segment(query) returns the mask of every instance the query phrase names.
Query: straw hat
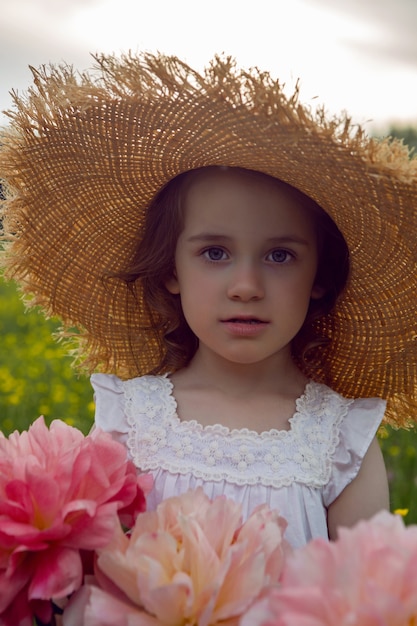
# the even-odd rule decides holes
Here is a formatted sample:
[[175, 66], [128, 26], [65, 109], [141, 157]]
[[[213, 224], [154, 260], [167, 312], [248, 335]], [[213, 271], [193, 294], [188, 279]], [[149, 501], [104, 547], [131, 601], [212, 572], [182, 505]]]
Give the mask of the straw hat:
[[5, 238], [10, 241], [4, 254], [6, 276], [17, 281], [47, 315], [59, 315], [66, 329], [77, 327], [79, 350], [88, 369], [114, 372], [123, 377], [144, 374], [160, 361], [160, 342], [154, 331], [141, 330], [147, 323], [144, 312], [122, 282], [102, 281], [103, 275], [124, 269], [135, 248], [148, 203], [160, 187], [181, 172], [208, 165], [228, 165], [257, 170], [286, 181], [314, 199], [330, 214], [344, 235], [350, 248], [352, 269], [349, 286], [333, 313], [320, 322], [320, 330], [332, 339], [331, 346], [306, 374], [317, 380], [326, 382], [345, 396], [378, 396], [389, 398], [387, 420], [402, 425], [417, 418], [417, 161], [409, 158], [408, 150], [398, 141], [368, 139], [360, 127], [354, 127], [347, 117], [330, 118], [321, 110], [315, 113], [299, 103], [298, 93], [286, 98], [280, 84], [264, 72], [239, 70], [230, 58], [215, 58], [202, 76], [177, 59], [148, 53], [121, 57], [98, 56], [93, 73], [78, 75], [68, 66], [33, 69], [34, 85], [24, 97], [16, 97], [10, 127], [4, 133], [0, 164], [0, 178], [6, 181], [8, 200], [2, 203]]

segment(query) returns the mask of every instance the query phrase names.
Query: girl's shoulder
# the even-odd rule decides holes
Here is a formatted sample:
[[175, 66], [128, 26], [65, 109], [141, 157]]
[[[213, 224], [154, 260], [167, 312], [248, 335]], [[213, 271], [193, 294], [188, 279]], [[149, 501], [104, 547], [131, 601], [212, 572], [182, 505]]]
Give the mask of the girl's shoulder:
[[[324, 403], [324, 414], [328, 415], [328, 419], [334, 421], [333, 434], [334, 438], [330, 448], [331, 454], [329, 458], [329, 479], [323, 492], [323, 501], [327, 507], [336, 499], [347, 485], [357, 476], [364, 458], [377, 433], [385, 414], [386, 406], [386, 401], [377, 397], [363, 398], [346, 398], [321, 384], [316, 391], [329, 400]], [[338, 417], [334, 410], [337, 406], [341, 407]]]
[[366, 419], [371, 417], [381, 421], [386, 409], [386, 401], [382, 399], [374, 397], [368, 398], [348, 398], [343, 396], [326, 385], [312, 381], [307, 384], [304, 394], [297, 401], [297, 411], [307, 417], [310, 415], [320, 419], [328, 418], [330, 422], [338, 421], [342, 422], [347, 415], [352, 416], [348, 420]]
[[128, 406], [133, 404], [142, 406], [145, 410], [150, 411], [155, 410], [150, 406], [159, 406], [165, 401], [169, 403], [173, 401], [171, 393], [172, 385], [167, 376], [154, 376], [150, 375], [124, 380], [112, 374], [94, 373], [90, 379], [94, 394], [95, 410], [95, 425], [105, 431], [127, 433], [129, 429], [126, 410]]
[[322, 440], [324, 448], [327, 452], [329, 460], [339, 456], [349, 458], [362, 459], [379, 428], [386, 409], [386, 402], [378, 398], [347, 398], [336, 392], [326, 385], [311, 381], [307, 385], [304, 393], [297, 401], [297, 410], [292, 420], [292, 429], [296, 432], [299, 439], [313, 440], [317, 437]]
[[363, 398], [348, 398], [341, 395], [329, 387], [323, 384], [312, 382], [307, 385], [306, 392], [297, 403], [297, 408], [307, 424], [323, 425], [324, 430], [328, 429], [332, 431], [339, 448], [353, 450], [361, 457], [365, 454], [383, 419], [386, 408], [386, 401], [377, 397]]

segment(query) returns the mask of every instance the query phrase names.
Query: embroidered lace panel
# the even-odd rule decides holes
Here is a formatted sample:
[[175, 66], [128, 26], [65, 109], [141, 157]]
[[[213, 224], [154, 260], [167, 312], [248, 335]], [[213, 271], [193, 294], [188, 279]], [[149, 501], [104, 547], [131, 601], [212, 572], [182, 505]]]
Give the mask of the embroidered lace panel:
[[126, 412], [129, 428], [128, 447], [135, 465], [145, 471], [163, 469], [175, 474], [190, 474], [208, 481], [226, 480], [239, 485], [261, 484], [265, 486], [282, 487], [297, 482], [313, 487], [325, 485], [329, 480], [331, 468], [331, 458], [339, 441], [340, 424], [346, 415], [352, 400], [344, 398], [326, 386], [313, 382], [308, 383], [304, 393], [297, 401], [295, 414], [290, 420], [290, 431], [272, 430], [261, 433], [247, 429], [230, 429], [219, 424], [204, 427], [195, 420], [183, 421], [179, 419], [171, 381], [165, 376], [146, 376], [123, 382]]

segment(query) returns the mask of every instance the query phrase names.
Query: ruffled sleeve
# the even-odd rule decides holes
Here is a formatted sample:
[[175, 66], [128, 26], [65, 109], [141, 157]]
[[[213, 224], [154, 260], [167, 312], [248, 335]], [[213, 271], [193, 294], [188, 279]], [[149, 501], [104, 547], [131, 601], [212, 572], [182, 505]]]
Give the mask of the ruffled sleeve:
[[109, 433], [118, 441], [126, 445], [127, 441], [129, 428], [124, 408], [124, 394], [123, 383], [117, 376], [97, 373], [92, 375], [90, 379], [94, 392], [94, 399], [96, 407], [95, 416], [95, 427]]
[[386, 407], [386, 401], [376, 398], [355, 399], [350, 406], [347, 414], [341, 424], [338, 444], [334, 453], [330, 480], [324, 488], [323, 495], [324, 503], [327, 508], [340, 494], [347, 485], [357, 476], [364, 457], [382, 421]]

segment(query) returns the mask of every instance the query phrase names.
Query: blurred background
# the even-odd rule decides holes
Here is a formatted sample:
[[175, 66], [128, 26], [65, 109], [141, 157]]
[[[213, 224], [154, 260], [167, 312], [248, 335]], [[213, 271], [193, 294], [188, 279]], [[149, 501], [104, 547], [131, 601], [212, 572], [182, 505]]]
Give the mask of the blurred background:
[[[93, 67], [92, 54], [98, 52], [114, 53], [145, 50], [177, 55], [200, 71], [215, 54], [222, 53], [235, 57], [239, 65], [267, 70], [282, 81], [290, 94], [299, 79], [301, 100], [312, 107], [323, 106], [333, 115], [345, 111], [370, 134], [379, 137], [391, 134], [402, 138], [410, 148], [417, 147], [417, 0], [216, 0], [155, 0], [145, 2], [141, 0], [2, 0], [0, 11], [0, 111], [12, 108], [12, 89], [23, 94], [32, 81], [29, 66], [67, 62], [82, 71]], [[49, 421], [57, 417], [88, 432], [93, 420], [94, 408], [91, 388], [88, 379], [76, 375], [71, 367], [71, 359], [64, 348], [51, 337], [59, 325], [58, 319], [46, 321], [37, 311], [26, 312], [14, 285], [5, 283], [0, 276], [0, 430], [7, 435], [15, 429], [24, 430], [41, 413]], [[383, 429], [380, 437], [391, 485], [392, 510], [402, 509], [407, 523], [417, 523], [417, 437], [415, 432]], [[0, 126], [7, 126], [8, 117], [1, 111]]]
[[289, 91], [300, 78], [302, 101], [324, 105], [332, 112], [348, 111], [356, 121], [375, 131], [384, 132], [390, 124], [416, 124], [417, 36], [417, 0], [255, 0], [154, 0], [146, 2], [142, 0], [2, 0], [0, 12], [0, 110], [11, 106], [10, 89], [25, 91], [31, 80], [29, 66], [66, 61], [82, 71], [92, 65], [91, 53], [147, 50], [178, 55], [198, 69], [203, 68], [215, 53], [233, 55], [242, 66], [256, 66], [269, 71], [288, 85]]

